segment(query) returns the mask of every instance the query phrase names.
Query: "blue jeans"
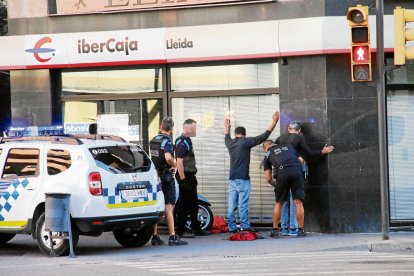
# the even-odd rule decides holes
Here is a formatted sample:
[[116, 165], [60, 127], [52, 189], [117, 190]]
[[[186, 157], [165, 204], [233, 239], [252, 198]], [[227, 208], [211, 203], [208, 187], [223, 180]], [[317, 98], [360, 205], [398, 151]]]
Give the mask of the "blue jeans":
[[240, 221], [240, 225], [242, 229], [250, 228], [249, 209], [249, 200], [250, 196], [251, 184], [250, 180], [235, 179], [237, 180], [229, 180], [228, 183], [229, 187], [228, 194], [228, 201], [227, 218], [229, 231], [233, 231], [237, 229], [235, 212], [238, 207]]
[[[296, 216], [296, 210], [292, 196], [292, 192], [289, 192], [290, 196], [289, 201], [285, 201], [283, 204], [281, 219], [280, 221], [282, 229], [285, 228], [296, 229], [298, 228], [298, 224]], [[289, 202], [290, 204], [290, 217], [289, 214]], [[290, 224], [289, 221], [289, 216], [290, 218]]]

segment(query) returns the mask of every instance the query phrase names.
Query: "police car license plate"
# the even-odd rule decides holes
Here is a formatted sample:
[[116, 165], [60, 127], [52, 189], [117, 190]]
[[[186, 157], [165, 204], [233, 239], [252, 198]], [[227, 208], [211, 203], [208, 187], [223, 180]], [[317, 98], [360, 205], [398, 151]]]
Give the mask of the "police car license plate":
[[135, 199], [143, 198], [148, 196], [148, 192], [147, 189], [134, 189], [132, 190], [121, 190], [121, 195], [122, 199], [127, 200], [137, 200]]

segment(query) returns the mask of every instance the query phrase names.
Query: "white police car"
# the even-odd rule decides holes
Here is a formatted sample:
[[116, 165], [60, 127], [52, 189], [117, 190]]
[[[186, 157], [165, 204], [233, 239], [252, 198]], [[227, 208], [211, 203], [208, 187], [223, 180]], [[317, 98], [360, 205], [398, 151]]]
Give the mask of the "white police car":
[[[42, 251], [48, 254], [50, 250], [50, 235], [45, 229], [45, 193], [55, 193], [62, 192], [71, 194], [70, 208], [73, 242], [76, 245], [80, 235], [97, 236], [106, 231], [112, 231], [116, 240], [124, 247], [136, 247], [145, 245], [152, 237], [153, 227], [164, 215], [164, 199], [154, 166], [145, 152], [137, 145], [126, 142], [121, 137], [98, 135], [86, 135], [75, 137], [55, 136], [43, 137], [0, 138], [0, 244], [6, 243], [17, 234], [31, 234]], [[64, 239], [54, 239], [53, 249], [57, 255], [67, 254], [69, 250], [69, 241]]]

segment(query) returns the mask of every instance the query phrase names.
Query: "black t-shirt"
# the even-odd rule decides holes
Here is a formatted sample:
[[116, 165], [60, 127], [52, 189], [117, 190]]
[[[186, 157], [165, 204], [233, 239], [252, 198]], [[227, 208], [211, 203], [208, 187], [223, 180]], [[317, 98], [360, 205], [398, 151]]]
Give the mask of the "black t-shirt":
[[275, 144], [282, 145], [287, 145], [289, 144], [293, 146], [295, 150], [299, 153], [299, 155], [305, 158], [305, 159], [309, 157], [317, 157], [322, 156], [322, 151], [320, 150], [311, 149], [308, 145], [306, 141], [304, 136], [301, 134], [291, 133], [293, 134], [285, 134], [280, 136], [276, 139]]
[[292, 145], [274, 145], [269, 148], [265, 155], [263, 163], [264, 167], [264, 171], [272, 169], [272, 166], [276, 168], [281, 166], [285, 167], [294, 166], [302, 166], [298, 160], [298, 154], [295, 150]]
[[262, 143], [270, 136], [271, 132], [267, 130], [262, 134], [255, 137], [237, 137], [232, 140], [229, 134], [225, 134], [225, 144], [229, 152], [230, 158], [230, 172], [229, 179], [232, 180], [239, 179], [248, 180], [250, 179], [249, 174], [250, 156], [251, 148], [258, 145]]

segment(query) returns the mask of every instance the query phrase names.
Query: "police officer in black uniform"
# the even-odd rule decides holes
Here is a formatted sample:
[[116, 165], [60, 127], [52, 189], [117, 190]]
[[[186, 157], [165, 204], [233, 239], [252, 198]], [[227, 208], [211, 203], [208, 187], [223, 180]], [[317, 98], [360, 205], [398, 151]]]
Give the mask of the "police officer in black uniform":
[[[165, 201], [165, 212], [169, 235], [169, 245], [184, 245], [188, 243], [182, 240], [175, 234], [174, 225], [174, 220], [173, 211], [176, 200], [176, 196], [174, 176], [174, 170], [176, 167], [176, 163], [174, 159], [173, 145], [171, 139], [174, 123], [171, 117], [166, 117], [162, 119], [161, 128], [161, 133], [154, 137], [150, 142], [151, 159], [155, 166], [158, 174], [160, 178]], [[161, 245], [165, 243], [163, 242], [157, 233], [157, 225], [155, 225], [153, 237], [151, 241], [152, 245]]]
[[[196, 137], [196, 121], [192, 119], [188, 119], [184, 121], [183, 128], [183, 133], [175, 140], [177, 164], [177, 180], [179, 184], [179, 199], [177, 205], [177, 234], [183, 237], [193, 238], [196, 235], [206, 235], [210, 233], [201, 230], [201, 225], [197, 218], [198, 210], [198, 205], [197, 188], [198, 182], [196, 176], [197, 171], [194, 151], [192, 142], [190, 137]], [[190, 214], [192, 233], [186, 233], [185, 225], [187, 220], [188, 215]]]
[[[303, 202], [305, 198], [304, 181], [301, 164], [298, 159], [299, 155], [291, 144], [283, 145], [274, 144], [272, 140], [268, 140], [263, 143], [263, 148], [266, 153], [264, 160], [264, 172], [266, 180], [274, 187], [276, 202], [273, 214], [273, 229], [271, 230], [270, 237], [278, 238], [282, 235], [278, 226], [281, 215], [282, 206], [285, 201], [289, 200], [289, 192], [291, 190], [296, 209], [296, 215], [299, 228], [297, 237], [305, 237], [306, 235], [303, 229], [304, 221], [304, 213]], [[273, 180], [272, 175], [272, 166], [277, 169], [277, 174], [276, 181]]]

